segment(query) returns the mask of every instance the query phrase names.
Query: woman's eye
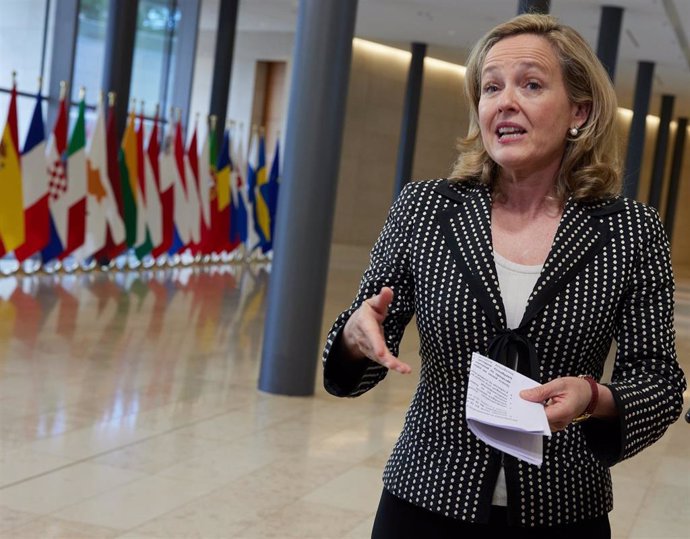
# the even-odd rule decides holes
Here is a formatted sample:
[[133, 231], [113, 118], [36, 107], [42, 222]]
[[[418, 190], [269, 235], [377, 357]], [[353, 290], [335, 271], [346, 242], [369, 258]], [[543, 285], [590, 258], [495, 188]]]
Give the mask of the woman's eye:
[[483, 91], [485, 93], [491, 93], [495, 92], [498, 88], [497, 85], [493, 84], [486, 84], [485, 86], [484, 84]]
[[531, 81], [526, 84], [526, 87], [531, 90], [537, 90], [541, 88], [541, 86], [538, 82], [532, 81]]

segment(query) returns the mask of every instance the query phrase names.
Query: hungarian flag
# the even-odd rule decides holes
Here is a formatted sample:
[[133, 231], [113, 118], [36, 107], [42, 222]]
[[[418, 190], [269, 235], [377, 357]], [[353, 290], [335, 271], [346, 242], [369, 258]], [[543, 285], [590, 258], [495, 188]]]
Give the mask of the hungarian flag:
[[49, 201], [46, 178], [45, 133], [42, 111], [42, 98], [39, 90], [37, 96], [34, 111], [22, 154], [24, 215], [25, 221], [31, 225], [26, 228], [25, 242], [15, 250], [15, 256], [20, 263], [38, 252], [48, 244], [50, 237], [50, 224]]
[[13, 84], [7, 118], [0, 145], [0, 255], [13, 250], [23, 244], [25, 240], [24, 203], [22, 191], [22, 183], [20, 153], [18, 138], [16, 97], [16, 84]]
[[136, 131], [136, 164], [137, 170], [136, 174], [137, 178], [135, 196], [137, 212], [137, 219], [135, 253], [138, 259], [142, 259], [152, 251], [153, 247], [149, 226], [148, 204], [149, 198], [146, 188], [146, 169], [144, 149], [144, 140], [145, 132], [143, 115], [143, 111], [139, 116], [138, 128]]
[[138, 189], [137, 137], [134, 125], [135, 121], [133, 112], [130, 112], [127, 124], [120, 149], [118, 158], [120, 174], [123, 205], [123, 215], [125, 227], [126, 245], [129, 247], [135, 247], [137, 243], [137, 205], [136, 196]]

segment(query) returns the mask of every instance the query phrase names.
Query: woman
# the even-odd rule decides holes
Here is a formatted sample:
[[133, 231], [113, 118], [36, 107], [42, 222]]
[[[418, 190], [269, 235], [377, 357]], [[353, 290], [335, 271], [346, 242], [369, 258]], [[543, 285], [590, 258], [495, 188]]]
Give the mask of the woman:
[[[667, 241], [656, 212], [639, 203], [621, 198], [614, 126], [617, 102], [608, 76], [587, 43], [575, 31], [547, 15], [522, 15], [491, 30], [475, 47], [468, 61], [465, 86], [471, 109], [469, 134], [460, 144], [461, 151], [452, 179], [410, 183], [397, 200], [374, 247], [355, 302], [333, 324], [324, 353], [324, 377], [327, 390], [337, 396], [357, 396], [374, 387], [390, 369], [406, 374], [412, 370], [395, 356], [406, 324], [416, 314], [422, 362], [420, 380], [401, 434], [384, 471], [384, 488], [374, 527], [374, 537], [442, 537], [506, 531], [513, 537], [611, 537], [607, 513], [613, 508], [609, 467], [654, 443], [680, 414], [685, 380], [676, 360], [673, 323], [673, 280]], [[521, 394], [527, 400], [543, 403], [553, 436], [544, 440], [544, 463], [537, 467], [490, 448], [471, 433], [463, 414], [472, 352], [480, 352], [527, 375], [544, 385]], [[613, 338], [618, 344], [611, 383], [598, 384]]]

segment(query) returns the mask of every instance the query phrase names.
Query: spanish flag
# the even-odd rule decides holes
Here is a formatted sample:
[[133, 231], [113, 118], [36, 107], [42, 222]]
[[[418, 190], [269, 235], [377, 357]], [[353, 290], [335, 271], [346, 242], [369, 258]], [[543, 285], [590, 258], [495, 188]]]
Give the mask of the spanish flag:
[[24, 205], [23, 201], [20, 156], [18, 137], [16, 97], [17, 99], [16, 84], [13, 85], [7, 119], [0, 144], [0, 253], [12, 251], [23, 244], [25, 239]]

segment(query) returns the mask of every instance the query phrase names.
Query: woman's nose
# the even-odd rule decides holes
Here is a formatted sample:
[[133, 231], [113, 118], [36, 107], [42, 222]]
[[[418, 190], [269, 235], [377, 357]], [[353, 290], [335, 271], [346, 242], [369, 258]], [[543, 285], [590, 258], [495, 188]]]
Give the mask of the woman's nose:
[[499, 98], [498, 104], [499, 110], [503, 111], [510, 110], [515, 110], [517, 107], [515, 90], [510, 86], [506, 86], [501, 92]]

